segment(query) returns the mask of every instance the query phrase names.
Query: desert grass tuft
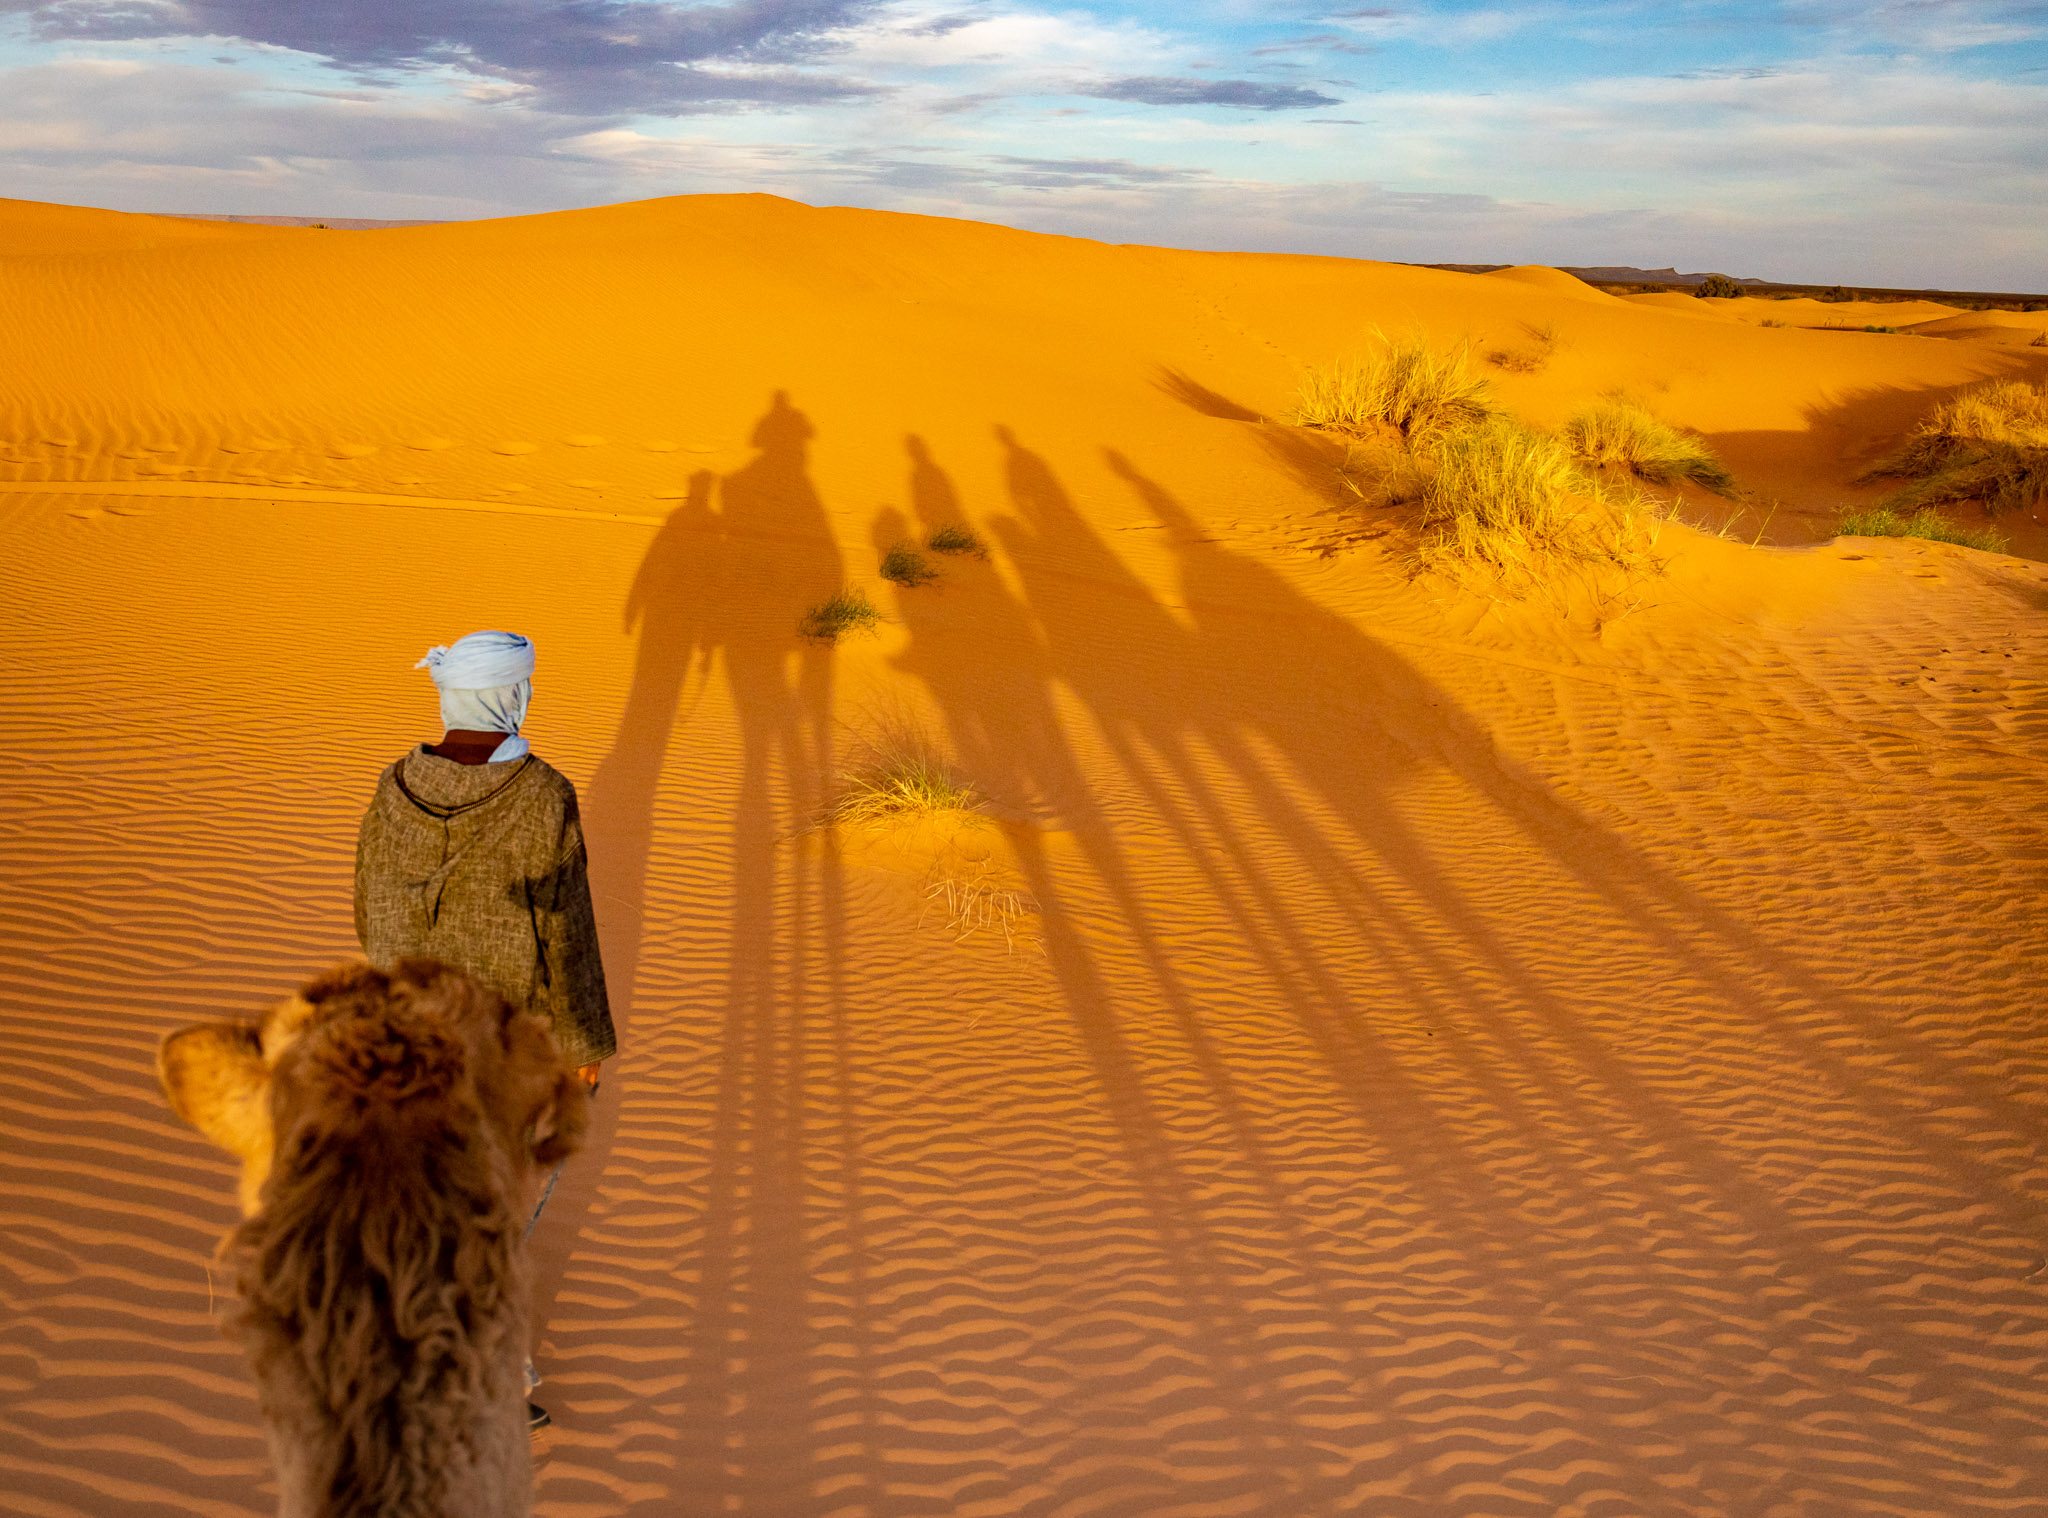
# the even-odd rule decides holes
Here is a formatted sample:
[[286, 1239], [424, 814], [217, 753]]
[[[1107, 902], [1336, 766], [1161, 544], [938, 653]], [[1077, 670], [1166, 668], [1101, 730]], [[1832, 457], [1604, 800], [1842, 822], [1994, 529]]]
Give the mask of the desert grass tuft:
[[979, 536], [966, 524], [949, 524], [935, 530], [928, 538], [926, 546], [932, 552], [950, 555], [968, 555], [985, 558], [988, 551]]
[[1952, 501], [1978, 501], [1991, 511], [2013, 508], [2033, 510], [2048, 501], [2048, 382], [2002, 381], [1974, 388], [1936, 406], [1897, 450], [1867, 471], [1865, 478], [1895, 477], [1909, 482], [1880, 504], [1898, 513]]
[[959, 778], [928, 743], [899, 735], [874, 746], [843, 775], [839, 793], [828, 810], [826, 822], [839, 825], [878, 826], [944, 818], [970, 825], [981, 824], [984, 799], [971, 784]]
[[2045, 330], [2030, 341], [2029, 346], [2036, 347], [2048, 347], [2048, 330]]
[[840, 637], [861, 633], [872, 633], [879, 622], [879, 613], [865, 591], [859, 587], [847, 587], [808, 609], [798, 621], [799, 635], [811, 640], [828, 643], [836, 642]]
[[1912, 537], [1960, 545], [1996, 553], [2005, 551], [2006, 539], [1991, 528], [1971, 528], [1952, 522], [1930, 506], [1924, 506], [1907, 516], [1887, 505], [1880, 504], [1861, 511], [1852, 511], [1843, 517], [1837, 529], [1839, 535], [1878, 537]]
[[1426, 444], [1495, 414], [1487, 380], [1471, 371], [1467, 348], [1432, 349], [1419, 339], [1396, 341], [1375, 333], [1376, 344], [1362, 356], [1310, 371], [1303, 380], [1293, 418], [1302, 425], [1359, 433], [1377, 426], [1391, 426], [1412, 444]]
[[1562, 565], [1608, 561], [1631, 568], [1642, 564], [1655, 535], [1642, 532], [1634, 502], [1609, 500], [1577, 469], [1569, 449], [1556, 437], [1532, 431], [1509, 418], [1497, 417], [1450, 435], [1436, 451], [1421, 491], [1424, 534], [1415, 558], [1420, 568], [1489, 573], [1503, 588], [1546, 583]]
[[913, 588], [938, 580], [939, 572], [915, 546], [907, 541], [899, 541], [888, 548], [881, 558], [878, 571], [881, 577], [906, 588]]
[[1585, 406], [1568, 418], [1563, 431], [1564, 440], [1574, 454], [1596, 465], [1618, 466], [1641, 478], [1662, 484], [1690, 480], [1725, 496], [1734, 493], [1734, 478], [1704, 444], [1640, 407], [1624, 401], [1609, 400]]

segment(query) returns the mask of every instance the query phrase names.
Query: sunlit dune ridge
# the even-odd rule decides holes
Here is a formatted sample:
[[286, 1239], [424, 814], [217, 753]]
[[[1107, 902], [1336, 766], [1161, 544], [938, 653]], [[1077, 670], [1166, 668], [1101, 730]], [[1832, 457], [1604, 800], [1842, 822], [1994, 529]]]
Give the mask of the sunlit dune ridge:
[[[733, 196], [364, 233], [211, 224], [0, 201], [0, 319], [13, 344], [0, 397], [0, 872], [0, 1164], [0, 1512], [258, 1514], [274, 1501], [254, 1403], [207, 1261], [233, 1214], [230, 1168], [163, 1108], [150, 1061], [159, 1034], [215, 1010], [249, 1013], [350, 950], [354, 826], [381, 766], [436, 729], [420, 653], [474, 627], [516, 627], [540, 650], [529, 739], [579, 786], [620, 1040], [589, 1139], [535, 1235], [548, 1434], [535, 1450], [543, 1514], [1447, 1516], [2017, 1514], [2048, 1505], [2043, 1003], [2048, 565], [1931, 542], [1829, 538], [1864, 469], [1966, 386], [2042, 376], [2043, 351], [2005, 340], [1779, 328], [1602, 294], [1549, 270], [1470, 275], [1354, 261], [1114, 247], [981, 225]], [[1617, 395], [1700, 437], [1742, 493], [1685, 492], [1641, 576], [1508, 601], [1408, 569], [1409, 518], [1346, 489], [1343, 440], [1290, 424], [1300, 381], [1378, 334], [1466, 350], [1504, 411], [1538, 430]], [[914, 750], [966, 805], [875, 817], [839, 806], [862, 765]], [[798, 634], [807, 611], [857, 590], [879, 615], [833, 644]], [[896, 546], [928, 560], [928, 584], [881, 577]], [[1485, 355], [1535, 343], [1544, 360], [1518, 372]]]

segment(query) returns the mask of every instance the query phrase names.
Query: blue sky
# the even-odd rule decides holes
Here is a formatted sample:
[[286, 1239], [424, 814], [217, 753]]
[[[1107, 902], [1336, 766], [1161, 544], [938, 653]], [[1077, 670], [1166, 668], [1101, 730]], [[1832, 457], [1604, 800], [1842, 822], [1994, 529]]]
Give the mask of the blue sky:
[[1797, 280], [2048, 291], [2048, 5], [1899, 0], [1884, 3], [1315, 4], [1300, 0], [1045, 4], [990, 0], [322, 0], [0, 0], [0, 195], [137, 209], [460, 219], [682, 193], [764, 190], [808, 201], [965, 216], [1113, 240], [1433, 261], [1621, 263]]

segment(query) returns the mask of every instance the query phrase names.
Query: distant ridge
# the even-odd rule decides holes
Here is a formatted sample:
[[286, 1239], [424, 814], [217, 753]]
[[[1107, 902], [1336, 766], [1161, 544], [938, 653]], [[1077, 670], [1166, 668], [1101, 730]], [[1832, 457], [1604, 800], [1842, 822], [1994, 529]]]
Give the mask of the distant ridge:
[[445, 224], [443, 220], [386, 220], [362, 218], [279, 216], [216, 213], [156, 213], [175, 218], [274, 226], [301, 227], [320, 227], [336, 230], [369, 230]]
[[[2048, 295], [2018, 292], [1953, 291], [1848, 285], [1826, 286], [1814, 283], [1786, 283], [1751, 277], [1727, 276], [1748, 290], [1792, 295], [1816, 294], [1831, 288], [1845, 289], [1859, 297], [1892, 298], [1925, 298], [1952, 304], [1978, 303], [2012, 304], [2048, 301]], [[1712, 277], [1709, 273], [1679, 273], [1675, 268], [1647, 269], [1630, 266], [1551, 266], [1593, 285], [1614, 284], [1695, 287]], [[1429, 263], [1415, 266], [1462, 273], [1489, 273], [1513, 266], [1501, 264]]]

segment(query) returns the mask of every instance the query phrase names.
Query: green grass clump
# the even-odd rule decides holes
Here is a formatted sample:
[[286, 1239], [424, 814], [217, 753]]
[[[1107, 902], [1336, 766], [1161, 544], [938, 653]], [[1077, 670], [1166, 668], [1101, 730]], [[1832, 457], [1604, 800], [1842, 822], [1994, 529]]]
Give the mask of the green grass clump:
[[971, 555], [977, 557], [986, 557], [986, 548], [976, 533], [964, 524], [949, 524], [935, 530], [928, 538], [926, 546], [933, 552], [951, 555]]
[[867, 754], [844, 779], [841, 792], [830, 808], [827, 820], [834, 824], [878, 826], [944, 817], [979, 826], [984, 799], [972, 785], [959, 779], [929, 745], [917, 742], [890, 743]]
[[916, 547], [907, 541], [900, 541], [887, 549], [880, 561], [879, 570], [881, 577], [906, 588], [914, 588], [931, 582], [939, 578], [939, 573]]
[[1410, 442], [1423, 445], [1495, 413], [1486, 379], [1471, 372], [1466, 348], [1434, 350], [1418, 339], [1398, 342], [1380, 337], [1376, 347], [1363, 356], [1309, 372], [1303, 381], [1294, 416], [1303, 425], [1360, 433], [1379, 424], [1394, 427]]
[[879, 621], [879, 613], [863, 588], [848, 587], [808, 609], [799, 620], [798, 631], [805, 638], [827, 643], [835, 642], [842, 636], [873, 631]]
[[1865, 478], [1892, 477], [1910, 482], [1881, 504], [1899, 512], [1954, 501], [1978, 501], [1991, 511], [2010, 508], [2033, 510], [2048, 501], [2048, 380], [2032, 386], [2015, 380], [1982, 385], [1940, 404], [1916, 427], [1900, 448], [1867, 471]]
[[2005, 550], [2007, 540], [1990, 528], [1970, 528], [1950, 521], [1930, 506], [1923, 507], [1908, 516], [1887, 505], [1880, 505], [1846, 514], [1836, 530], [1840, 535], [1878, 537], [1912, 537], [1960, 545], [1996, 553]]
[[1592, 463], [1622, 467], [1641, 478], [1660, 483], [1690, 480], [1723, 495], [1734, 493], [1734, 478], [1704, 444], [1640, 407], [1624, 401], [1600, 401], [1582, 408], [1567, 419], [1562, 436], [1573, 454]]

